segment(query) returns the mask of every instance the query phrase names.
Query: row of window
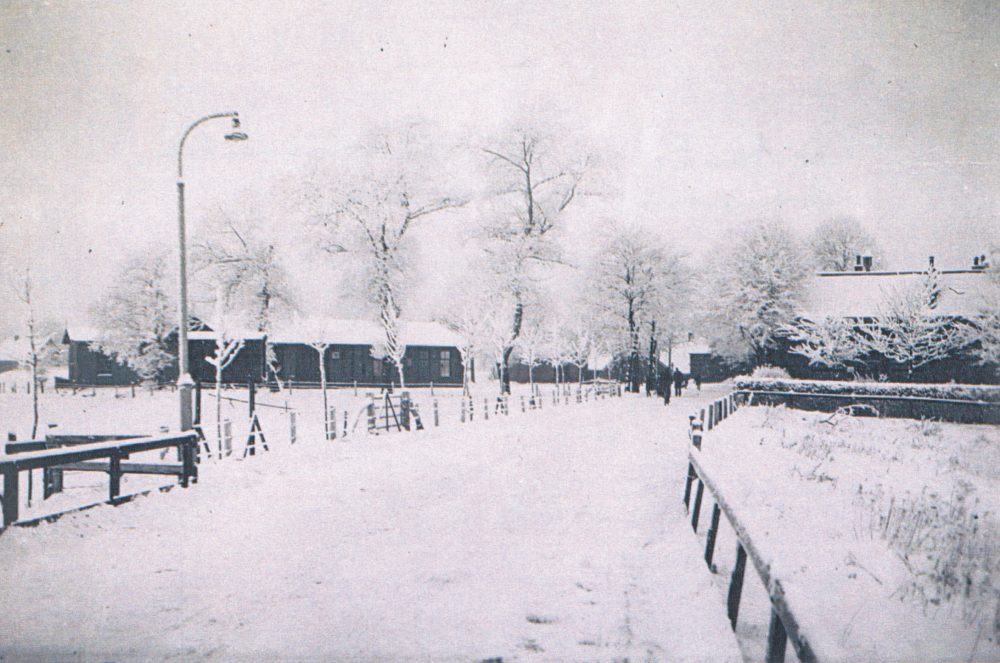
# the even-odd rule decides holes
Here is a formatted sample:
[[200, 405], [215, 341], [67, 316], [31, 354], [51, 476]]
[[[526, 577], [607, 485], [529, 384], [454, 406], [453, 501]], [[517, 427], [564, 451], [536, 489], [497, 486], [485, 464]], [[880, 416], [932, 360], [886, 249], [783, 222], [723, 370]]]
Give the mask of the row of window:
[[[439, 375], [443, 378], [450, 378], [451, 354], [449, 350], [441, 350], [439, 358]], [[373, 375], [378, 377], [382, 375], [382, 361], [378, 359], [373, 359]], [[429, 355], [428, 351], [420, 351], [419, 360], [423, 363], [429, 362]], [[333, 360], [340, 360], [340, 351], [332, 351], [330, 357]], [[406, 366], [412, 365], [412, 358], [406, 358]]]

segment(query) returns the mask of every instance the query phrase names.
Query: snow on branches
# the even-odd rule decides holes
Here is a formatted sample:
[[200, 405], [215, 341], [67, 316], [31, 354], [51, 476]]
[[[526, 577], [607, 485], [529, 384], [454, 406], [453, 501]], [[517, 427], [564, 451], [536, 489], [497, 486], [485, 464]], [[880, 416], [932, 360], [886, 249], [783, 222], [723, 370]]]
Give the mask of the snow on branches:
[[169, 291], [169, 280], [166, 256], [151, 252], [127, 262], [117, 274], [112, 287], [91, 312], [100, 329], [100, 336], [96, 341], [96, 349], [132, 369], [143, 380], [155, 379], [165, 368], [177, 362], [175, 356], [167, 350], [167, 337], [176, 327], [176, 304]]

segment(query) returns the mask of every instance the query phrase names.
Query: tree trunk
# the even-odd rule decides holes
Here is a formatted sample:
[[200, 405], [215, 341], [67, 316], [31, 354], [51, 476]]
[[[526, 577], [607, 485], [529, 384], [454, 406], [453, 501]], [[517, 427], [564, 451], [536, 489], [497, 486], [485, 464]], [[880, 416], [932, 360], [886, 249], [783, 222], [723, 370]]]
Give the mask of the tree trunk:
[[[319, 355], [319, 364], [321, 387], [323, 398], [323, 417], [328, 426], [329, 409], [327, 397], [326, 353], [327, 346], [323, 345], [321, 348], [317, 348]], [[325, 430], [325, 436], [329, 437], [329, 430]]]
[[657, 346], [655, 332], [656, 323], [652, 320], [651, 327], [647, 376], [645, 389], [647, 397], [651, 395], [651, 391], [654, 384], [658, 366], [658, 362], [655, 356]]
[[501, 376], [501, 394], [510, 394], [509, 360], [513, 350], [514, 341], [519, 337], [523, 319], [523, 305], [519, 294], [515, 295], [516, 300], [512, 334], [510, 341], [503, 351], [503, 370]]

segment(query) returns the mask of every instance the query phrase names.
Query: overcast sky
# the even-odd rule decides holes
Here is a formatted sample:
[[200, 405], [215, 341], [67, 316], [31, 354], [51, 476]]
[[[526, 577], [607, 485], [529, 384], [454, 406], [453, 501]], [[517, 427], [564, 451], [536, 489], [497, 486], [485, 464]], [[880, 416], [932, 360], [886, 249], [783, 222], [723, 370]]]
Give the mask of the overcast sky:
[[668, 242], [697, 255], [734, 224], [763, 216], [783, 218], [804, 232], [831, 216], [853, 215], [884, 243], [892, 268], [920, 268], [933, 253], [943, 268], [963, 268], [1000, 236], [998, 142], [1000, 8], [996, 2], [873, 2], [783, 0], [643, 2], [314, 2], [6, 0], [0, 5], [0, 253], [5, 269], [32, 262], [47, 309], [72, 320], [100, 295], [121, 258], [155, 241], [172, 243], [176, 227], [176, 152], [183, 131], [200, 116], [238, 110], [251, 141], [235, 145], [221, 140], [226, 122], [208, 122], [191, 135], [184, 152], [189, 222], [195, 226], [208, 209], [272, 196], [276, 182], [349, 145], [373, 126], [423, 119], [449, 140], [481, 141], [524, 119], [576, 132], [576, 139], [605, 154], [615, 179], [605, 213], [655, 226]]

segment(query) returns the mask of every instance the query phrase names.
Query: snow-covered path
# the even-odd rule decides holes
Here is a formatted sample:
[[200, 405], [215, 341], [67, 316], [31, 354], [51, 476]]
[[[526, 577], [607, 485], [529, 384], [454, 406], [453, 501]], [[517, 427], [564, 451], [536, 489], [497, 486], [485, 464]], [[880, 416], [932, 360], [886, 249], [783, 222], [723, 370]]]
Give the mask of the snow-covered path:
[[687, 417], [707, 396], [682, 398], [665, 408], [654, 399], [634, 397], [547, 409], [533, 414], [428, 431], [276, 448], [256, 460], [203, 463], [199, 485], [141, 499], [117, 508], [101, 507], [31, 529], [12, 528], [0, 536], [0, 602], [0, 660], [130, 661], [193, 660], [248, 661], [483, 661], [742, 660], [720, 599], [682, 509]]

